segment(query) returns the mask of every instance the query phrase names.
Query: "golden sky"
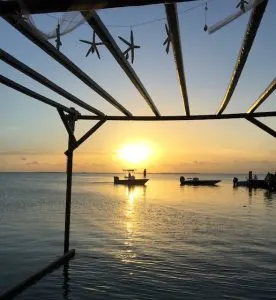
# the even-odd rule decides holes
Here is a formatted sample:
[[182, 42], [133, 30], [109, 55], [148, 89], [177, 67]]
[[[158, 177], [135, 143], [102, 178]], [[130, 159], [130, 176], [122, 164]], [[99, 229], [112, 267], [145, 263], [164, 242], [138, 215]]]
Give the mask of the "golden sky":
[[[247, 172], [251, 170], [258, 172], [276, 171], [276, 148], [275, 139], [246, 120], [216, 120], [218, 121], [160, 122], [107, 122], [86, 142], [75, 151], [74, 170], [80, 172], [120, 172], [122, 168], [130, 168], [135, 167], [142, 171], [145, 167], [150, 172]], [[66, 159], [64, 152], [67, 147], [67, 134], [56, 110], [0, 84], [0, 171], [65, 171]], [[204, 5], [179, 16], [184, 64], [191, 114], [213, 114], [217, 111], [228, 85], [244, 35], [250, 13], [245, 14], [234, 22], [212, 35], [208, 35], [203, 29]], [[162, 115], [184, 115], [185, 112], [172, 51], [167, 54], [162, 44], [165, 38], [165, 13], [163, 4], [144, 7], [100, 11], [99, 15], [106, 24], [129, 25], [155, 19], [161, 20], [142, 26], [133, 27], [135, 42], [142, 47], [137, 49], [133, 66]], [[92, 34], [90, 26], [82, 25], [69, 34], [62, 37], [62, 53], [67, 56], [120, 103], [135, 115], [152, 115], [151, 111], [142, 97], [113, 57], [103, 45], [100, 49], [101, 55], [100, 60], [94, 55], [85, 56], [88, 49], [78, 39], [91, 39]], [[266, 88], [275, 76], [276, 64], [275, 56], [276, 46], [275, 32], [276, 8], [276, 1], [270, 1], [266, 10], [247, 62], [235, 91], [225, 113], [245, 112]], [[0, 36], [10, 37], [0, 41], [0, 48], [6, 51], [82, 100], [109, 115], [119, 115], [120, 112], [63, 67], [47, 55], [2, 19], [0, 19]], [[0, 73], [17, 82], [49, 98], [69, 107], [73, 104], [9, 66], [0, 60]], [[209, 5], [208, 21], [210, 26], [237, 10], [234, 1], [211, 1]], [[147, 145], [148, 157], [139, 163], [120, 158], [118, 152], [123, 148], [131, 145]], [[128, 39], [130, 34], [130, 26], [108, 26], [109, 31], [123, 51], [125, 46], [118, 39], [118, 35]], [[34, 17], [41, 28], [48, 32], [56, 27], [56, 20], [46, 15]], [[276, 93], [274, 92], [257, 111], [275, 111]], [[88, 121], [77, 121], [76, 134], [78, 138], [96, 123]], [[260, 120], [272, 128], [276, 128], [276, 117]], [[178, 5], [179, 11], [184, 11], [194, 4], [183, 3]], [[136, 157], [144, 150], [136, 146]], [[80, 112], [88, 114], [83, 109], [76, 107]]]
[[[228, 121], [172, 122], [153, 123], [147, 122], [112, 122], [105, 124], [86, 142], [75, 151], [74, 162], [74, 171], [83, 172], [119, 172], [124, 168], [136, 168], [141, 171], [145, 168], [150, 172], [232, 172], [246, 172], [252, 169], [256, 172], [274, 171], [276, 164], [276, 151], [273, 138], [248, 122], [241, 120]], [[53, 137], [53, 132], [39, 137], [35, 135], [31, 146], [26, 142], [21, 143], [24, 148], [9, 152], [2, 151], [0, 155], [0, 171], [65, 171], [66, 156], [62, 153], [66, 150], [67, 140], [67, 134], [60, 124]], [[89, 127], [87, 123], [85, 128], [76, 132], [80, 137]], [[14, 129], [12, 134], [16, 137], [18, 130]], [[53, 140], [58, 142], [51, 144]]]

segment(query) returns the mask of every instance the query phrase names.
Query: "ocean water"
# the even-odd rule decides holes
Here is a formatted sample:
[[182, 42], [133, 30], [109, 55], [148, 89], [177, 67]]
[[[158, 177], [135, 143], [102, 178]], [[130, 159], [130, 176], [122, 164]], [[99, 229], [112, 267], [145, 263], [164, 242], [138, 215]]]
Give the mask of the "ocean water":
[[[233, 189], [232, 184], [233, 175], [197, 175], [201, 178], [223, 179], [216, 187], [192, 187], [179, 185], [179, 174], [149, 174], [150, 179], [146, 187], [137, 187], [113, 186], [113, 174], [74, 174], [73, 181], [72, 210], [70, 248], [76, 248], [76, 257], [69, 262], [68, 266], [59, 268], [22, 293], [18, 299], [146, 299], [276, 299], [276, 195], [260, 189], [252, 191], [242, 187]], [[54, 173], [0, 173], [0, 293], [23, 280], [63, 253], [65, 194], [65, 175]], [[235, 175], [243, 180], [243, 175]]]

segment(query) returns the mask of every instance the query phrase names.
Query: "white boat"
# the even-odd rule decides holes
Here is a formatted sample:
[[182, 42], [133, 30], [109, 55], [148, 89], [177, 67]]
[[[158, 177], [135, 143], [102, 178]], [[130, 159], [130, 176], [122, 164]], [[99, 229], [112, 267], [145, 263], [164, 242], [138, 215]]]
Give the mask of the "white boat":
[[120, 179], [118, 176], [114, 176], [114, 184], [121, 184], [130, 186], [137, 185], [145, 185], [145, 183], [150, 179], [144, 178], [136, 178], [134, 174], [135, 174], [135, 169], [125, 169], [122, 171], [126, 172], [126, 176], [125, 174], [124, 179]]

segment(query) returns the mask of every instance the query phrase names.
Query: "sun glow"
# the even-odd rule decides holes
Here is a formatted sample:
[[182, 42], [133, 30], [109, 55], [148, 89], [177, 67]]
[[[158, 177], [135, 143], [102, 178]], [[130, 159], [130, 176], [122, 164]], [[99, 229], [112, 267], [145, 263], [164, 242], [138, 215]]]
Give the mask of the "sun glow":
[[120, 150], [119, 148], [118, 155], [119, 159], [128, 163], [134, 164], [138, 164], [144, 162], [148, 159], [149, 159], [152, 153], [152, 149], [149, 145], [141, 143], [134, 143], [132, 144], [128, 144], [124, 145]]

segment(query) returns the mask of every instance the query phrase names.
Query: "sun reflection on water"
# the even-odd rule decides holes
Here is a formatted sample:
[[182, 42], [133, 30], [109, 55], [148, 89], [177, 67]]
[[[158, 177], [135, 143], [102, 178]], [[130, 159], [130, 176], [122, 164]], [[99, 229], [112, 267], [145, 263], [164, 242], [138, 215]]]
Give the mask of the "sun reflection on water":
[[126, 232], [124, 245], [125, 245], [124, 249], [122, 250], [121, 257], [122, 262], [129, 263], [134, 262], [137, 255], [135, 252], [135, 244], [134, 246], [135, 240], [136, 218], [137, 218], [136, 211], [137, 204], [141, 199], [143, 196], [145, 192], [143, 188], [139, 187], [127, 187], [125, 192], [126, 198], [126, 210], [125, 214], [126, 218], [125, 224]]

